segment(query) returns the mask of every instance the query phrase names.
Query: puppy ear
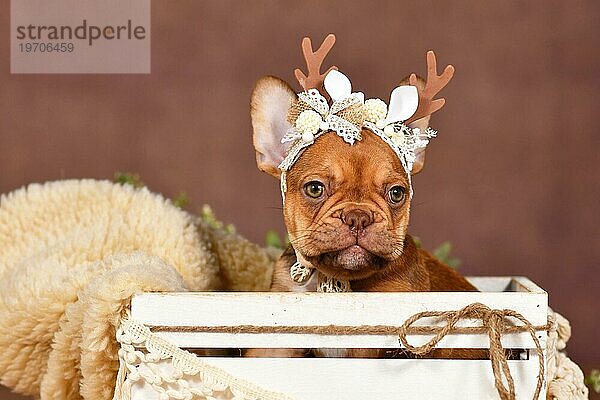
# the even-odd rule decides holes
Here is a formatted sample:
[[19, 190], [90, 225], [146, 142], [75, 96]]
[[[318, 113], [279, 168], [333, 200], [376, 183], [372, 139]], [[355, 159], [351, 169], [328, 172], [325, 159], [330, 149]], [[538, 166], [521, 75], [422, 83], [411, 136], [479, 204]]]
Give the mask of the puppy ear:
[[287, 83], [276, 77], [267, 76], [260, 79], [255, 86], [251, 98], [250, 110], [253, 129], [253, 143], [255, 148], [257, 164], [260, 170], [278, 178], [280, 174], [278, 167], [283, 160], [290, 143], [281, 144], [281, 140], [291, 126], [287, 119], [287, 114], [292, 101], [296, 98], [295, 93]]
[[[425, 160], [425, 148], [419, 150], [416, 154], [416, 159], [414, 163], [411, 171], [411, 175], [414, 175], [420, 172], [424, 166]], [[411, 128], [418, 128], [424, 133], [429, 126], [429, 123], [431, 115], [426, 116], [407, 125]], [[417, 87], [422, 90], [425, 86], [425, 80], [419, 76], [417, 76]], [[409, 75], [400, 82], [400, 86], [405, 85], [410, 85], [409, 80]]]

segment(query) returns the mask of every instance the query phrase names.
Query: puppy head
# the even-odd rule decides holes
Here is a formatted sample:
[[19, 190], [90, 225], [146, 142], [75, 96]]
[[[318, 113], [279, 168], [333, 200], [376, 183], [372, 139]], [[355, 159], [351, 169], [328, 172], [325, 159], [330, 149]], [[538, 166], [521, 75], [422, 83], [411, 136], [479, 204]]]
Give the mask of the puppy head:
[[[284, 217], [292, 245], [300, 257], [327, 275], [345, 280], [362, 279], [384, 269], [401, 255], [408, 224], [410, 207], [409, 178], [396, 154], [383, 140], [368, 130], [362, 129], [362, 140], [350, 145], [333, 132], [325, 133], [304, 151], [285, 176], [287, 188], [284, 210]], [[281, 139], [291, 126], [287, 119], [287, 114], [290, 104], [295, 98], [295, 93], [285, 82], [273, 77], [266, 77], [258, 81], [253, 93], [251, 103], [251, 114], [254, 133], [253, 138], [258, 168], [280, 179], [278, 166], [285, 157], [289, 145], [281, 143]], [[418, 155], [411, 174], [419, 172], [423, 166], [424, 151]], [[429, 116], [414, 122], [411, 127], [427, 128]]]

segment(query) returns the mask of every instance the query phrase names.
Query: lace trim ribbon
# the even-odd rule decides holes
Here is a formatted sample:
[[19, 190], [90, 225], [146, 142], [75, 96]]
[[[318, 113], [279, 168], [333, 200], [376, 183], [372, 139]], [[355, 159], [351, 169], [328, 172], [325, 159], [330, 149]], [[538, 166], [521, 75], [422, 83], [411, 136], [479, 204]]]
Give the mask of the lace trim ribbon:
[[[132, 383], [143, 381], [149, 385], [158, 393], [161, 400], [178, 399], [191, 399], [197, 396], [208, 399], [214, 399], [221, 393], [229, 391], [232, 400], [291, 400], [291, 397], [264, 389], [247, 381], [238, 378], [219, 368], [203, 362], [199, 357], [174, 345], [152, 333], [148, 327], [132, 319], [127, 315], [123, 320], [115, 335], [121, 347], [118, 353], [120, 364], [113, 400], [131, 400]], [[168, 373], [158, 367], [158, 362], [171, 359], [172, 373]], [[199, 376], [201, 383], [192, 387], [186, 380], [186, 376]], [[140, 347], [145, 347], [146, 351], [141, 351]]]

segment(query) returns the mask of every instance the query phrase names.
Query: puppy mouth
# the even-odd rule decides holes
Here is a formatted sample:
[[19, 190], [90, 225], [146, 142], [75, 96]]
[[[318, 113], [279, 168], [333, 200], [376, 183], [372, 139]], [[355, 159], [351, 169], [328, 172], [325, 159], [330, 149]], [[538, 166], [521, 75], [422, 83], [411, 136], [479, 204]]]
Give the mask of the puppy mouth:
[[357, 244], [355, 244], [340, 250], [323, 253], [315, 257], [311, 257], [313, 260], [308, 261], [316, 261], [317, 265], [329, 266], [331, 267], [344, 269], [350, 271], [358, 271], [366, 269], [377, 270], [381, 268], [384, 262], [383, 258], [372, 253]]

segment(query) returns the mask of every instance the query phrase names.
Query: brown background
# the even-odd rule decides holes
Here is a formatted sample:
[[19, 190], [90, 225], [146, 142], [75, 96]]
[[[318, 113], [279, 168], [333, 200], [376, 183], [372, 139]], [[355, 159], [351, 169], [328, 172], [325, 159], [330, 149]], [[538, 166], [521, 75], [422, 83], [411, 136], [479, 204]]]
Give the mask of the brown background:
[[570, 319], [575, 332], [569, 346], [571, 356], [587, 369], [600, 366], [600, 348], [597, 344], [599, 273], [599, 159], [600, 136], [597, 131], [600, 55], [598, 48], [600, 3], [596, 1], [470, 2], [376, 2], [360, 1], [327, 3], [320, 1], [286, 2], [154, 1], [152, 12], [152, 73], [148, 75], [9, 75], [9, 1], [2, 1], [0, 13], [0, 192], [7, 192], [30, 182], [83, 177], [109, 178], [118, 170], [138, 172], [151, 188], [172, 197], [182, 189], [190, 195], [193, 211], [203, 203], [210, 203], [222, 219], [235, 223], [240, 232], [261, 243], [268, 228], [282, 229], [278, 184], [255, 169], [248, 112], [248, 97], [256, 78], [269, 73], [293, 81], [292, 69], [302, 64], [299, 42], [305, 33], [320, 41], [326, 33], [335, 32], [339, 40], [330, 57], [352, 80], [355, 88], [386, 101], [393, 86], [410, 71], [424, 73], [426, 49], [436, 49], [440, 63], [453, 63], [457, 69], [456, 77], [445, 91], [448, 106], [431, 121], [441, 134], [430, 147], [425, 171], [415, 179], [415, 202], [411, 230], [430, 248], [447, 239], [454, 243], [456, 255], [464, 261], [459, 271], [474, 275], [526, 275], [548, 290], [552, 306]]

